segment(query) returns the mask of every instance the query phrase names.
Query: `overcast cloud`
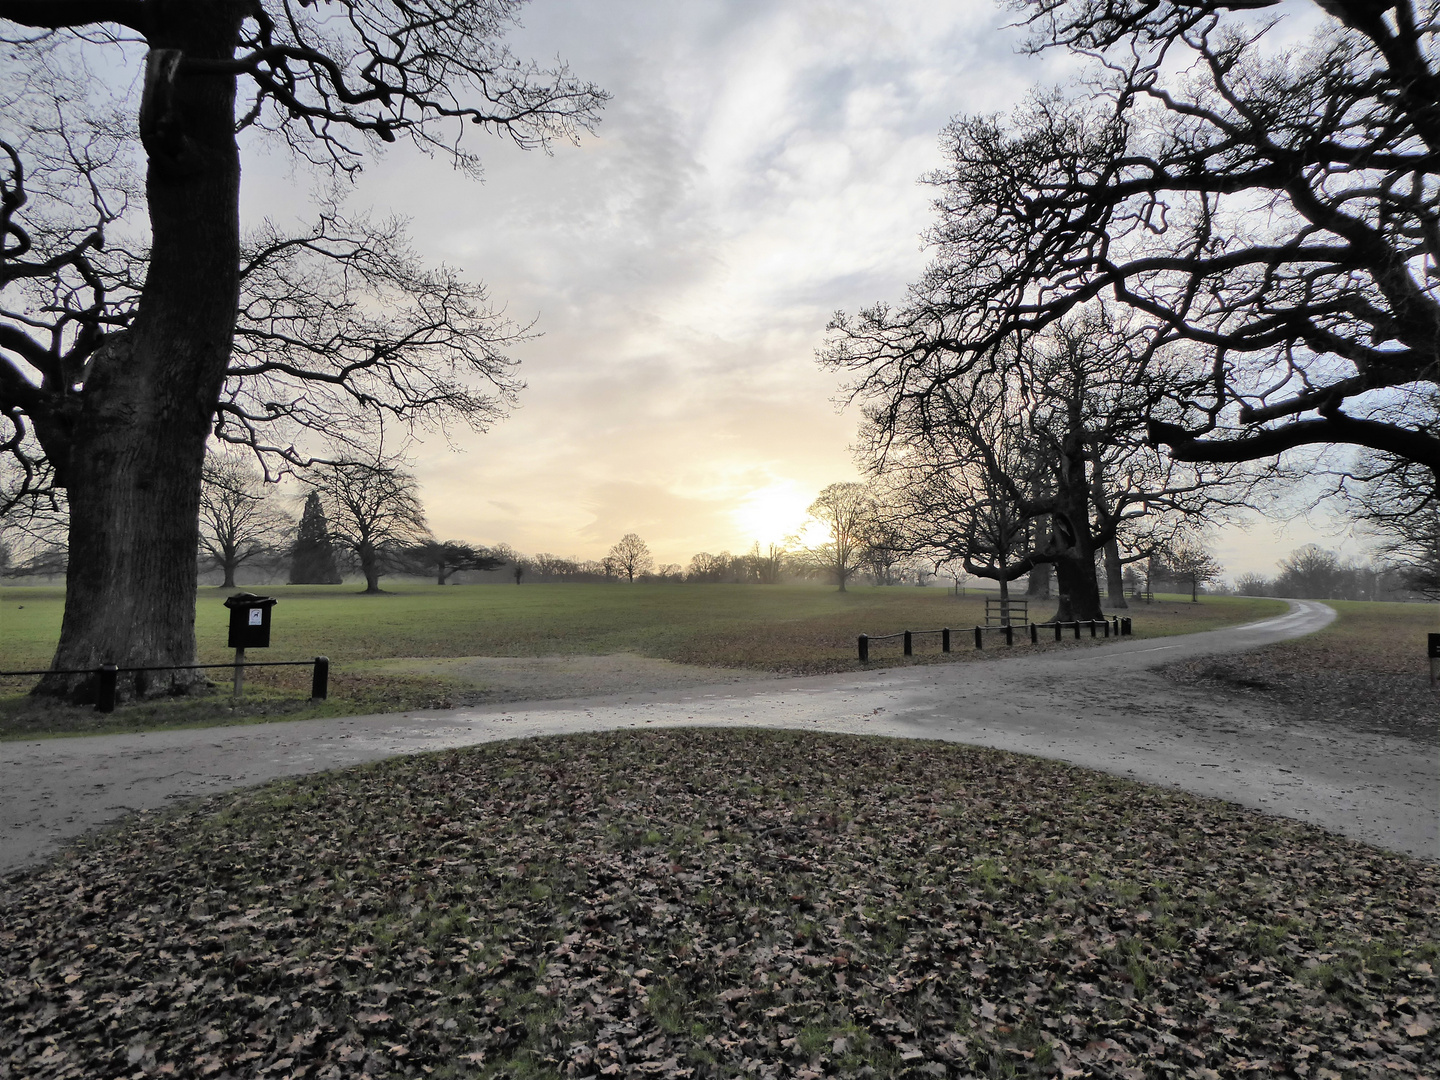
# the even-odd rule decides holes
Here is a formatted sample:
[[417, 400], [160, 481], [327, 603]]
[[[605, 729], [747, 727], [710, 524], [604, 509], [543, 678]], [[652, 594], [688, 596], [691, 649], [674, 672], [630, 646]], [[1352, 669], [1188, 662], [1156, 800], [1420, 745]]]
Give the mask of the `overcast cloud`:
[[[918, 179], [939, 164], [938, 132], [953, 114], [1008, 110], [1036, 83], [1063, 79], [1062, 61], [1018, 56], [1008, 13], [985, 0], [684, 0], [534, 0], [514, 41], [517, 53], [546, 62], [558, 56], [613, 95], [597, 135], [553, 154], [521, 153], [498, 141], [482, 147], [487, 179], [479, 186], [435, 162], [397, 151], [366, 171], [355, 202], [408, 215], [420, 250], [483, 281], [517, 321], [535, 320], [542, 337], [514, 348], [526, 386], [519, 410], [485, 436], [459, 435], [455, 454], [436, 436], [413, 450], [433, 527], [441, 536], [596, 558], [626, 531], [640, 532], [660, 561], [685, 563], [695, 551], [742, 550], [794, 531], [814, 494], [828, 482], [858, 478], [848, 450], [858, 416], [836, 411], [837, 380], [813, 362], [831, 312], [900, 296], [925, 264], [918, 236], [930, 221], [929, 194]], [[271, 161], [247, 162], [246, 211], [252, 220], [293, 199], [294, 183]], [[1300, 539], [1224, 538], [1220, 553], [1231, 569], [1268, 569]]]

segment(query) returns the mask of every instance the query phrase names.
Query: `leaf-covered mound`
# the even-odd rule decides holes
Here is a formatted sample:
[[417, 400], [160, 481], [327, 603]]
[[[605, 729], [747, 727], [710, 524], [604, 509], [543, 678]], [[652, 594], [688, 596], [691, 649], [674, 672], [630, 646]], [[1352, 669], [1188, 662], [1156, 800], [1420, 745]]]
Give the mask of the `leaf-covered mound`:
[[0, 894], [0, 1077], [707, 1076], [1423, 1076], [1440, 1057], [1436, 998], [1437, 868], [1276, 819], [1039, 760], [952, 745], [789, 733], [676, 730], [578, 736], [494, 744], [280, 784], [137, 820], [7, 884]]

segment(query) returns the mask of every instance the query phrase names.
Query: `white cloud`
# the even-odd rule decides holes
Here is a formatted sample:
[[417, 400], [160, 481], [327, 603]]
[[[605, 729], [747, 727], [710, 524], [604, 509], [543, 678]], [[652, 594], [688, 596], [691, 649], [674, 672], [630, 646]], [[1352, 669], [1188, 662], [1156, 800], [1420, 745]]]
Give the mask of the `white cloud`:
[[[499, 140], [482, 147], [487, 182], [477, 186], [437, 163], [398, 150], [368, 169], [356, 201], [410, 215], [419, 249], [484, 281], [517, 321], [536, 319], [541, 338], [514, 348], [527, 386], [520, 410], [486, 436], [457, 435], [465, 453], [453, 455], [439, 437], [427, 441], [416, 457], [432, 522], [438, 534], [596, 558], [624, 532], [639, 531], [661, 562], [685, 562], [696, 550], [747, 549], [827, 483], [856, 477], [849, 453], [857, 417], [836, 413], [837, 379], [813, 363], [831, 312], [900, 296], [925, 263], [918, 234], [930, 223], [930, 195], [918, 179], [939, 164], [938, 131], [953, 114], [1009, 109], [1036, 80], [1057, 80], [1067, 61], [1016, 56], [1017, 32], [1002, 29], [1010, 13], [985, 1], [933, 3], [895, 0], [546, 0], [526, 8], [515, 52], [544, 62], [556, 56], [612, 93], [598, 136], [547, 155], [523, 153]], [[247, 162], [246, 211], [252, 220], [294, 191], [275, 162]]]

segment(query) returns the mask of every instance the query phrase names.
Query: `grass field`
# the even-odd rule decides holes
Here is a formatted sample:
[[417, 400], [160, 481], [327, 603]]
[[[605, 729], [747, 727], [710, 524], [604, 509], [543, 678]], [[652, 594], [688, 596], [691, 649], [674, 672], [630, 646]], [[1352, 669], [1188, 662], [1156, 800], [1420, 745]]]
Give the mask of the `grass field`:
[[[984, 623], [984, 599], [973, 594], [959, 598], [942, 589], [856, 587], [842, 594], [833, 589], [809, 586], [626, 585], [543, 584], [522, 587], [405, 585], [380, 596], [362, 595], [352, 586], [278, 586], [263, 591], [278, 598], [268, 659], [291, 660], [326, 654], [337, 662], [400, 657], [635, 653], [674, 661], [785, 671], [831, 670], [854, 659], [855, 636]], [[63, 589], [17, 587], [0, 590], [0, 651], [8, 664], [46, 665], [59, 635]], [[1200, 605], [1172, 601], [1134, 607], [1136, 635], [1163, 635], [1224, 626], [1285, 610], [1277, 601], [1208, 596]], [[197, 603], [197, 634], [202, 662], [227, 661], [225, 589], [203, 588]], [[1038, 602], [1033, 618], [1048, 618], [1054, 601]]]
[[1337, 611], [1337, 619], [1320, 632], [1252, 651], [1221, 656], [1199, 658], [1167, 669], [1167, 674], [1180, 681], [1212, 686], [1224, 693], [1241, 693], [1254, 703], [1271, 703], [1277, 712], [1295, 719], [1338, 724], [1350, 730], [1402, 736], [1425, 744], [1440, 745], [1440, 693], [1430, 686], [1425, 635], [1440, 632], [1440, 604], [1326, 601]]
[[1406, 675], [1423, 673], [1427, 671], [1425, 648], [1427, 633], [1440, 633], [1440, 604], [1413, 604], [1343, 601], [1327, 601], [1337, 612], [1338, 620], [1316, 634], [1267, 647], [1266, 653], [1277, 665], [1286, 666], [1299, 673], [1335, 671]]
[[1036, 759], [957, 745], [802, 733], [650, 731], [523, 740], [407, 759], [241, 792], [129, 822], [0, 887], [0, 1073], [33, 1078], [448, 1077], [1028, 1077], [1216, 1080], [1264, 1075], [1329, 1080], [1432, 1075], [1440, 1050], [1435, 968], [1440, 961], [1438, 869], [1273, 817]]
[[[332, 700], [321, 706], [306, 704], [310, 672], [303, 668], [257, 669], [247, 674], [248, 697], [238, 710], [222, 694], [199, 700], [150, 702], [123, 708], [106, 721], [89, 710], [39, 708], [22, 696], [33, 680], [0, 680], [0, 731], [12, 735], [151, 728], [155, 726], [403, 710], [478, 699], [477, 688], [436, 677], [399, 672], [379, 661], [397, 658], [634, 654], [682, 663], [789, 673], [855, 670], [857, 634], [973, 626], [984, 621], [984, 597], [956, 597], [941, 588], [856, 588], [844, 593], [816, 586], [745, 587], [706, 585], [566, 585], [519, 586], [398, 586], [383, 596], [365, 596], [352, 586], [282, 586], [264, 590], [280, 599], [273, 616], [272, 647], [262, 655], [265, 660], [300, 660], [323, 654], [332, 660]], [[42, 668], [48, 664], [59, 630], [64, 591], [58, 588], [22, 587], [0, 590], [0, 655], [4, 669]], [[1196, 606], [1178, 599], [1132, 609], [1136, 636], [1162, 636], [1242, 623], [1284, 610], [1279, 601], [1211, 597]], [[200, 662], [225, 662], [233, 655], [225, 646], [228, 590], [204, 588], [196, 604]], [[937, 638], [920, 639], [914, 661], [903, 658], [899, 641], [874, 645], [871, 666], [976, 660], [967, 638], [957, 635], [953, 654], [941, 657]], [[1031, 617], [1047, 618], [1054, 607], [1047, 601]], [[1003, 649], [999, 637], [990, 637], [987, 650]], [[1060, 647], [1090, 647], [1089, 639]]]

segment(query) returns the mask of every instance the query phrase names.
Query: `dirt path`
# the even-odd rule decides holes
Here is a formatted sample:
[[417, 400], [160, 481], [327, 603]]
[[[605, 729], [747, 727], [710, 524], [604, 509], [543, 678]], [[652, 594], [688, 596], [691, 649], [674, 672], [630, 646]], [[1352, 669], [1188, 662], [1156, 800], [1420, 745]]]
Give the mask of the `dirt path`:
[[1391, 849], [1440, 858], [1440, 750], [1405, 738], [1347, 731], [1325, 724], [1293, 725], [1258, 708], [1215, 701], [1213, 694], [1171, 683], [1149, 670], [1167, 662], [1252, 648], [1317, 630], [1335, 617], [1323, 604], [1297, 600], [1287, 615], [1242, 627], [1166, 639], [1131, 640], [1095, 648], [1008, 657], [977, 663], [651, 691], [565, 701], [225, 728], [0, 744], [0, 873], [42, 860], [64, 840], [135, 809], [164, 807], [167, 801], [402, 754], [525, 736], [648, 726], [762, 726], [942, 739], [1035, 754], [1215, 797], [1298, 819]]

